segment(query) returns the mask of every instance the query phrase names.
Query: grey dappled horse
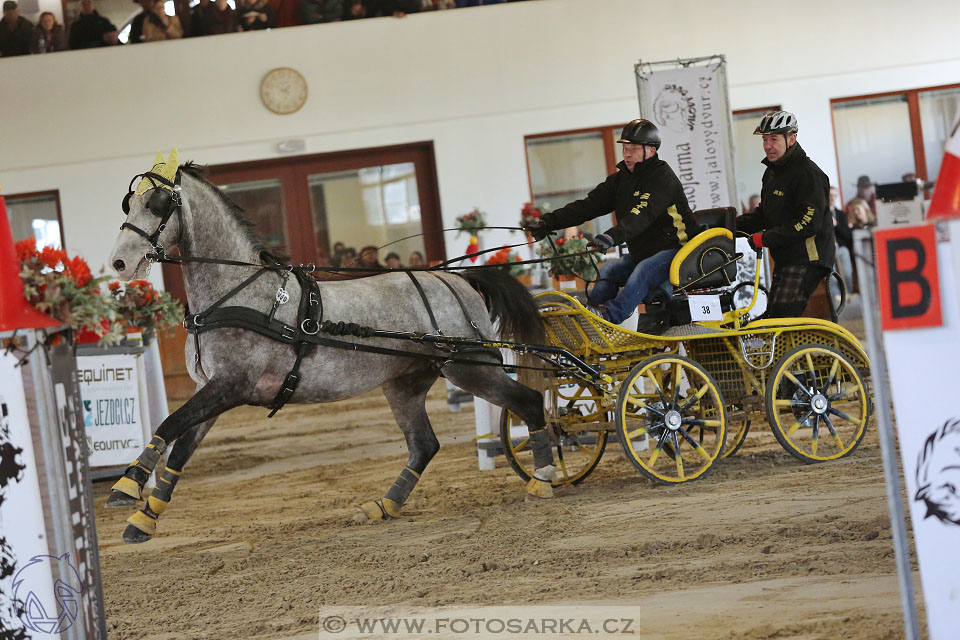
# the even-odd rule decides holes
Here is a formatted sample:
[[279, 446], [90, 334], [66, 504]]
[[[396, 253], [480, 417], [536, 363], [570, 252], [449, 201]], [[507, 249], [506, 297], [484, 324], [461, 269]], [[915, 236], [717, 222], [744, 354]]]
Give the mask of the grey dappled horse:
[[[529, 425], [545, 425], [542, 394], [513, 380], [499, 367], [448, 362], [444, 365], [415, 355], [444, 353], [421, 342], [345, 336], [337, 339], [404, 350], [412, 357], [376, 354], [317, 346], [301, 365], [301, 381], [290, 402], [301, 403], [333, 402], [380, 387], [406, 440], [409, 456], [405, 469], [381, 499], [362, 504], [356, 522], [399, 516], [401, 507], [439, 446], [425, 409], [425, 397], [441, 373], [463, 390], [516, 413]], [[142, 497], [142, 488], [169, 445], [173, 444], [166, 467], [157, 470], [157, 485], [141, 509], [132, 515], [122, 539], [140, 543], [153, 537], [158, 516], [167, 508], [175, 485], [188, 460], [221, 413], [241, 405], [266, 405], [273, 401], [296, 357], [292, 347], [247, 330], [229, 327], [203, 333], [198, 364], [193, 338], [186, 341], [186, 369], [197, 384], [195, 395], [163, 421], [149, 445], [114, 486], [107, 505], [132, 506]], [[504, 339], [543, 345], [543, 329], [530, 293], [514, 279], [499, 270], [487, 269], [460, 274], [415, 272], [445, 336], [475, 337], [473, 322], [487, 340], [494, 336], [493, 320], [498, 321]], [[156, 243], [168, 250], [178, 246], [181, 255], [276, 265], [236, 206], [191, 163], [178, 167], [182, 205], [159, 235]], [[408, 274], [397, 272], [356, 279], [318, 282], [325, 318], [389, 330], [436, 333], [427, 310]], [[182, 267], [190, 312], [202, 312], [252, 274], [252, 268], [187, 262]], [[145, 236], [126, 227], [120, 231], [110, 261], [122, 280], [143, 277], [150, 262], [144, 256], [154, 248]], [[269, 312], [281, 284], [281, 272], [266, 273], [234, 296], [228, 304]], [[533, 496], [549, 498], [553, 459], [547, 432], [533, 428], [531, 435], [538, 471], [526, 490]], [[158, 213], [150, 209], [153, 188], [130, 197], [127, 223], [149, 234], [160, 227]], [[291, 325], [296, 324], [301, 285], [292, 277], [286, 286], [291, 299], [276, 310], [276, 319]], [[493, 353], [471, 351], [467, 359], [498, 363]], [[463, 299], [466, 315], [442, 280], [446, 280]]]

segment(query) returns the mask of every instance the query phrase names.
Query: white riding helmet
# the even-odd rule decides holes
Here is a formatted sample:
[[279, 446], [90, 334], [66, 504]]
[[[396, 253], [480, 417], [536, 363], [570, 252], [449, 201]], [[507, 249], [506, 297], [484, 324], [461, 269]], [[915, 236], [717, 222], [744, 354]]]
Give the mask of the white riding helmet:
[[798, 132], [798, 122], [796, 116], [790, 112], [782, 111], [774, 111], [764, 115], [755, 130], [753, 135], [776, 134], [789, 134]]

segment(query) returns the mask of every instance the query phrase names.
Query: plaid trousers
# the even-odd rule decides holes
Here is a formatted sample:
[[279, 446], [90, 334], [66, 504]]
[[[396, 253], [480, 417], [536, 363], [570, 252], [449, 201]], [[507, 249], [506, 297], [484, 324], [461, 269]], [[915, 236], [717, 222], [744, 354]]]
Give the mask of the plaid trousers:
[[830, 270], [822, 266], [813, 264], [801, 265], [775, 265], [766, 310], [763, 316], [768, 318], [783, 317], [798, 317], [803, 313], [808, 301], [821, 281], [829, 274]]

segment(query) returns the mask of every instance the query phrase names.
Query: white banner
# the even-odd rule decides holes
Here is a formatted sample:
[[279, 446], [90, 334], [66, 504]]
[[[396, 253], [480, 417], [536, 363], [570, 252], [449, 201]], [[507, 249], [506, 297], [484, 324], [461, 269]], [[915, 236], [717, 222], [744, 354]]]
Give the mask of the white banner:
[[[960, 626], [960, 531], [960, 404], [956, 384], [960, 376], [960, 312], [957, 289], [960, 279], [960, 221], [950, 223], [950, 242], [937, 244], [938, 261], [939, 292], [943, 323], [940, 327], [886, 331], [883, 335], [890, 379], [902, 465], [922, 584], [930, 639], [935, 640], [954, 639]], [[905, 282], [903, 293], [910, 296], [909, 287], [919, 288], [915, 282]]]
[[124, 354], [106, 355], [77, 355], [77, 372], [83, 408], [82, 409], [89, 453], [90, 467], [108, 467], [128, 465], [137, 456], [145, 445], [141, 406], [141, 391], [138, 372], [140, 365], [138, 355]]
[[[14, 368], [17, 358], [0, 350], [0, 447], [3, 463], [0, 469], [0, 549], [5, 563], [12, 563], [11, 574], [0, 580], [0, 637], [16, 637], [16, 630], [25, 629], [48, 631], [56, 628], [57, 610], [49, 561], [46, 531], [36, 463], [20, 370]], [[13, 604], [14, 600], [31, 607], [18, 616]]]
[[736, 205], [737, 201], [733, 167], [733, 153], [731, 133], [731, 114], [728, 105], [724, 64], [721, 58], [712, 58], [704, 65], [679, 66], [654, 70], [655, 64], [638, 64], [636, 70], [641, 116], [653, 121], [659, 128], [662, 141], [658, 156], [672, 167], [682, 184], [690, 207], [695, 210]]

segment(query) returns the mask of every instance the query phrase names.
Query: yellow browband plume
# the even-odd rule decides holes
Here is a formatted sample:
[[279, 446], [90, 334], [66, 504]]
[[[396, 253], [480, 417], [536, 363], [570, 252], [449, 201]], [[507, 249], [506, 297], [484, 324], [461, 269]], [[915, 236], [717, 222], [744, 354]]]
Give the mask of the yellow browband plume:
[[[174, 182], [178, 168], [178, 153], [177, 148], [172, 148], [167, 159], [165, 161], [162, 152], [157, 152], [151, 172], [161, 176], [172, 182]], [[141, 179], [135, 192], [138, 196], [149, 190], [161, 186], [147, 177]]]

